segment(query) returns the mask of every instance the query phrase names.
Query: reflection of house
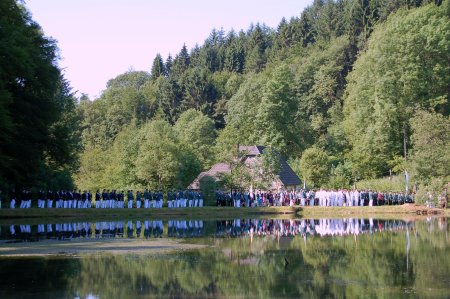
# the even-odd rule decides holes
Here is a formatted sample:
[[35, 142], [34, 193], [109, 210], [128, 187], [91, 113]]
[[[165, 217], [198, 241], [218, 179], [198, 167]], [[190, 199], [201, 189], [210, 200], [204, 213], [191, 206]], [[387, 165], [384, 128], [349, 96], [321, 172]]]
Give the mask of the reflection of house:
[[[286, 189], [290, 190], [300, 186], [301, 183], [299, 178], [283, 158], [280, 158], [280, 172], [272, 183], [271, 189], [275, 190]], [[200, 190], [200, 180], [210, 177], [216, 181], [220, 180], [221, 175], [232, 172], [228, 163], [217, 163], [210, 170], [200, 173], [196, 179], [188, 186], [188, 189]], [[265, 146], [239, 146], [239, 150], [245, 154], [243, 163], [250, 169], [261, 162], [260, 156], [263, 152]]]

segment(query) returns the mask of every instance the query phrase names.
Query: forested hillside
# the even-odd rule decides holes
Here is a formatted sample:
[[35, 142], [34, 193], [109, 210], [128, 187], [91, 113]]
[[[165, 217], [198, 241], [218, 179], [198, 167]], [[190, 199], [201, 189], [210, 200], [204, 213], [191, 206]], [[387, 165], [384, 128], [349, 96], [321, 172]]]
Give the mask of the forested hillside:
[[[61, 122], [76, 116], [71, 137], [81, 136], [78, 167], [72, 174], [75, 184], [81, 189], [145, 187], [156, 189], [184, 188], [203, 170], [224, 159], [236, 144], [257, 144], [272, 146], [288, 159], [294, 170], [312, 186], [341, 187], [351, 186], [355, 181], [402, 173], [406, 168], [414, 182], [439, 189], [450, 177], [450, 122], [449, 118], [450, 62], [450, 1], [392, 0], [316, 0], [297, 17], [288, 20], [282, 19], [276, 29], [257, 23], [240, 32], [213, 29], [202, 45], [189, 49], [180, 41], [181, 51], [163, 58], [159, 54], [152, 60], [149, 56], [149, 71], [130, 71], [110, 80], [98, 99], [80, 98], [75, 113], [68, 111]], [[65, 99], [70, 99], [70, 90], [64, 80], [59, 80], [64, 88]], [[10, 124], [14, 113], [8, 112], [0, 121]], [[3, 101], [0, 110], [10, 106]], [[9, 153], [2, 145], [1, 155]], [[45, 157], [51, 151], [41, 150]], [[7, 82], [2, 78], [0, 89]]]
[[[110, 80], [100, 98], [92, 101], [82, 97], [79, 107], [84, 151], [80, 155], [81, 166], [76, 177], [76, 184], [83, 188], [148, 186], [162, 189], [184, 187], [201, 171], [220, 161], [235, 144], [260, 144], [274, 147], [287, 158], [294, 169], [312, 185], [334, 187], [349, 186], [358, 180], [386, 176], [391, 172], [402, 173], [406, 167], [419, 183], [436, 177], [448, 179], [450, 167], [449, 138], [449, 93], [450, 79], [449, 50], [449, 2], [438, 3], [422, 1], [372, 1], [347, 0], [343, 1], [316, 1], [296, 18], [281, 21], [276, 30], [261, 24], [252, 25], [247, 31], [229, 32], [214, 29], [202, 45], [189, 50], [183, 45], [179, 53], [164, 59], [158, 54], [154, 59], [149, 72], [128, 72]], [[433, 121], [419, 121], [425, 117]], [[427, 135], [435, 129], [433, 137]]]

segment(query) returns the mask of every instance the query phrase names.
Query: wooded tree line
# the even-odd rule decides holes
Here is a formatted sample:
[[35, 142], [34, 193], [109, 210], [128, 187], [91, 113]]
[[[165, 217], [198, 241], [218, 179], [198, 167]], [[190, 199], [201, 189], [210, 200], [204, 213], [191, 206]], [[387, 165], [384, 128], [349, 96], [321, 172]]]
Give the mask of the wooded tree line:
[[80, 147], [78, 124], [78, 117], [76, 116], [77, 100], [73, 95], [69, 83], [64, 78], [57, 64], [58, 58], [58, 52], [56, 41], [44, 36], [40, 26], [31, 19], [30, 15], [19, 1], [5, 0], [0, 2], [0, 189], [29, 187], [34, 185], [71, 188], [73, 184], [71, 175], [77, 168], [77, 157]]
[[[449, 142], [449, 26], [449, 1], [361, 0], [322, 1], [315, 1], [297, 17], [282, 20], [276, 29], [257, 23], [239, 32], [213, 29], [204, 43], [189, 50], [184, 44], [178, 54], [164, 58], [159, 53], [149, 65], [150, 71], [130, 71], [110, 80], [99, 98], [92, 101], [85, 96], [80, 98], [74, 114], [72, 110], [62, 115], [79, 118], [73, 124], [71, 136], [80, 136], [79, 167], [72, 173], [77, 187], [93, 189], [100, 187], [121, 188], [147, 186], [160, 189], [185, 187], [202, 170], [223, 159], [236, 144], [259, 144], [273, 147], [284, 156], [298, 173], [314, 186], [345, 187], [358, 180], [386, 176], [390, 170], [400, 174], [406, 167], [419, 180], [428, 183], [434, 178], [448, 181], [450, 165]], [[67, 96], [71, 98], [69, 86], [65, 83]], [[403, 157], [406, 143], [407, 160]], [[74, 145], [69, 148], [76, 151], [78, 147]]]

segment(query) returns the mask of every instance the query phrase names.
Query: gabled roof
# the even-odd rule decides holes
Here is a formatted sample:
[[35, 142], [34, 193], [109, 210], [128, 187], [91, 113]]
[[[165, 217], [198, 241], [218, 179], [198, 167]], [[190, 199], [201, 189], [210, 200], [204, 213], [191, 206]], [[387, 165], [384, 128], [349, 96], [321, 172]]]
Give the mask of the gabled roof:
[[[292, 169], [283, 158], [280, 157], [280, 162], [281, 170], [280, 168], [279, 178], [283, 185], [300, 185], [301, 183], [300, 179]], [[265, 148], [265, 146], [258, 146], [254, 145], [250, 146], [246, 146], [240, 145], [239, 148], [240, 151], [245, 151], [247, 154], [247, 156], [258, 156], [262, 154]]]
[[[231, 171], [229, 164], [225, 163], [218, 163], [213, 166], [210, 170], [200, 173], [198, 177], [188, 186], [188, 189], [200, 189], [200, 180], [206, 177], [211, 177], [217, 180], [220, 178], [220, 174], [226, 173], [230, 173]], [[285, 186], [293, 186], [300, 185], [301, 181], [292, 169], [284, 159], [280, 157], [280, 167], [281, 165], [280, 173], [278, 174], [280, 182]], [[258, 159], [257, 156], [260, 156], [265, 148], [264, 146], [244, 146], [240, 145], [238, 150], [246, 152], [246, 165], [251, 168], [255, 163], [253, 160]]]
[[284, 159], [280, 158], [281, 169], [279, 175], [279, 177], [283, 185], [300, 185], [301, 183], [300, 179]]
[[229, 164], [225, 163], [216, 163], [208, 172], [207, 170], [207, 174], [212, 176], [213, 175], [220, 173], [229, 173], [231, 170]]
[[188, 186], [188, 189], [200, 190], [200, 180], [206, 177], [211, 177], [215, 179], [218, 179], [222, 173], [230, 173], [231, 171], [230, 167], [228, 164], [224, 163], [218, 163], [214, 165], [213, 165], [211, 169], [207, 171], [203, 172], [201, 172], [197, 178]]
[[256, 145], [251, 146], [247, 146], [239, 145], [239, 151], [243, 152], [244, 151], [245, 151], [247, 155], [252, 156], [256, 156], [262, 154], [265, 147], [263, 146], [254, 146]]

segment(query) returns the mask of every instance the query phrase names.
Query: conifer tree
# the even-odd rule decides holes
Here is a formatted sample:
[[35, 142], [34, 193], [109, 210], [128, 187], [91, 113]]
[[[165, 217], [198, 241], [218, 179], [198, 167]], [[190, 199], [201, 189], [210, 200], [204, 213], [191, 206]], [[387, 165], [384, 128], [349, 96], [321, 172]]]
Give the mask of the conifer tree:
[[157, 79], [158, 77], [163, 76], [166, 74], [165, 66], [162, 58], [160, 54], [158, 53], [154, 59], [153, 62], [151, 70], [151, 78], [153, 81]]

